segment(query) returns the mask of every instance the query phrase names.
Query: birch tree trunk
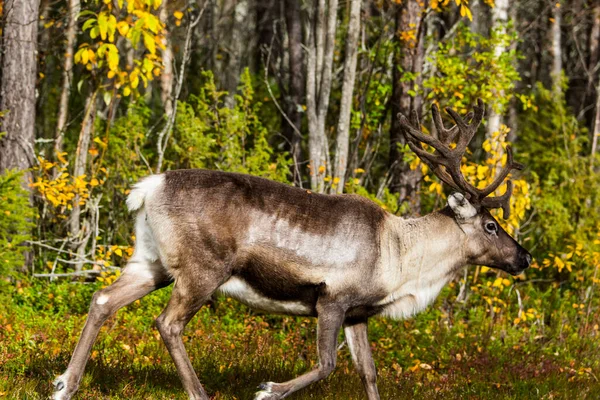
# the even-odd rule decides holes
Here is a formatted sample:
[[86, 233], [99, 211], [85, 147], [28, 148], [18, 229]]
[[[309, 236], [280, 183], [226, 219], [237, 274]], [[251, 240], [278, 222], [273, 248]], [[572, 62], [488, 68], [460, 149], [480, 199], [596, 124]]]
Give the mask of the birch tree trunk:
[[551, 73], [553, 92], [557, 95], [562, 92], [561, 84], [562, 62], [561, 35], [561, 19], [562, 15], [560, 2], [556, 1], [552, 8], [552, 17], [553, 19], [551, 32], [551, 36], [553, 60]]
[[[600, 3], [599, 3], [593, 7], [592, 20], [592, 26], [589, 32], [589, 38], [588, 51], [589, 57], [587, 65], [587, 82], [585, 94], [585, 102], [583, 102], [582, 107], [594, 108], [596, 111], [595, 101], [599, 95], [597, 89], [597, 83], [600, 84], [600, 77], [595, 73], [600, 67], [599, 60], [600, 62]], [[589, 128], [589, 130], [593, 135], [595, 124], [595, 114], [590, 113], [586, 113], [586, 124]]]
[[[501, 33], [505, 33], [506, 27], [508, 20], [509, 0], [495, 0], [495, 6], [492, 10], [492, 29], [500, 29]], [[502, 115], [501, 111], [496, 111], [494, 108], [490, 107], [488, 115], [487, 131], [487, 135], [490, 139], [494, 133], [499, 131], [502, 121]], [[500, 57], [507, 49], [502, 45], [500, 44], [495, 47], [494, 52], [496, 58]], [[497, 96], [504, 96], [504, 93], [498, 93]]]
[[292, 172], [294, 185], [301, 186], [301, 181], [300, 164], [302, 161], [301, 135], [302, 117], [300, 110], [304, 95], [303, 53], [302, 44], [302, 33], [300, 5], [299, 1], [295, 0], [285, 0], [284, 9], [288, 41], [288, 94], [285, 104], [285, 111], [288, 118], [282, 118], [282, 132], [287, 141], [294, 165], [292, 167]]
[[[76, 178], [86, 173], [87, 157], [92, 135], [96, 111], [96, 103], [97, 91], [91, 92], [86, 101], [84, 115], [77, 146], [73, 171], [72, 176]], [[89, 236], [85, 229], [81, 229], [81, 207], [79, 203], [80, 199], [77, 194], [74, 199], [74, 203], [69, 224], [72, 246], [76, 251], [80, 260], [83, 256]], [[81, 270], [83, 266], [84, 262], [79, 262], [74, 266], [77, 272]]]
[[57, 121], [56, 133], [54, 146], [54, 150], [56, 154], [63, 152], [64, 133], [68, 116], [68, 112], [69, 98], [72, 86], [73, 72], [73, 59], [76, 42], [77, 26], [77, 20], [81, 9], [80, 0], [69, 0], [68, 13], [68, 19], [66, 35], [67, 39], [63, 62], [62, 81], [61, 95], [59, 102], [59, 111]]
[[599, 78], [598, 85], [596, 89], [596, 112], [594, 122], [592, 141], [591, 152], [591, 157], [590, 166], [593, 170], [594, 167], [595, 157], [598, 151], [598, 142], [600, 134], [600, 75]]
[[[168, 28], [165, 33], [165, 48], [162, 53], [162, 58], [163, 68], [164, 68], [160, 77], [161, 99], [166, 117], [171, 115], [173, 108], [172, 94], [173, 86], [173, 80], [174, 76], [173, 71], [173, 50], [171, 38], [171, 35]], [[159, 13], [159, 17], [162, 23], [167, 26], [168, 19], [169, 15], [167, 7], [167, 0], [163, 0], [160, 7]]]
[[[335, 34], [337, 21], [337, 0], [329, 0], [328, 5], [325, 0], [318, 0], [318, 4], [313, 3], [309, 24], [307, 58], [307, 84], [306, 93], [309, 136], [309, 165], [312, 190], [320, 193], [324, 191], [324, 180], [328, 167], [328, 148], [325, 124], [329, 102], [332, 72]], [[327, 21], [325, 18], [327, 10]]]
[[337, 128], [336, 148], [334, 166], [334, 182], [335, 186], [332, 186], [333, 191], [337, 193], [342, 193], [344, 188], [344, 180], [348, 163], [349, 143], [349, 131], [357, 62], [358, 54], [358, 40], [360, 29], [360, 22], [361, 0], [351, 0], [349, 24], [347, 34], [344, 67], [344, 71], [339, 118]]
[[[35, 92], [37, 65], [37, 43], [39, 0], [6, 0], [4, 5], [2, 49], [3, 54], [0, 81], [0, 110], [4, 112], [4, 116], [0, 120], [0, 132], [6, 132], [0, 135], [0, 173], [8, 169], [14, 169], [25, 170], [31, 167], [35, 158], [34, 149], [36, 106], [36, 96]], [[22, 183], [25, 189], [31, 191], [27, 183], [30, 176], [27, 172]]]
[[[510, 102], [508, 112], [508, 125], [510, 130], [507, 136], [507, 141], [511, 143], [515, 142], [518, 137], [518, 123], [520, 104], [520, 100], [515, 96], [513, 96]], [[509, 14], [513, 24], [512, 30], [518, 33], [519, 21], [519, 9], [518, 4], [514, 4], [510, 9]], [[517, 58], [512, 63], [521, 76], [523, 75]], [[509, 50], [518, 49], [518, 43], [514, 42]], [[518, 92], [520, 88], [520, 82], [515, 82], [515, 91]]]
[[[403, 154], [398, 147], [405, 144], [405, 139], [402, 133], [397, 116], [401, 113], [408, 116], [413, 109], [420, 113], [422, 101], [419, 96], [411, 97], [409, 91], [414, 83], [402, 79], [404, 71], [418, 74], [418, 80], [422, 69], [424, 46], [424, 29], [423, 10], [427, 8], [427, 2], [408, 1], [399, 6], [396, 12], [396, 40], [397, 40], [393, 73], [391, 108], [392, 117], [390, 133], [390, 142], [389, 165], [391, 177], [390, 190], [394, 193], [400, 193], [400, 201], [407, 202], [412, 214], [418, 214], [420, 209], [420, 199], [418, 193], [419, 184], [421, 177], [420, 170], [411, 170], [403, 160]], [[412, 39], [400, 40], [400, 33], [405, 33], [404, 37], [409, 37]]]

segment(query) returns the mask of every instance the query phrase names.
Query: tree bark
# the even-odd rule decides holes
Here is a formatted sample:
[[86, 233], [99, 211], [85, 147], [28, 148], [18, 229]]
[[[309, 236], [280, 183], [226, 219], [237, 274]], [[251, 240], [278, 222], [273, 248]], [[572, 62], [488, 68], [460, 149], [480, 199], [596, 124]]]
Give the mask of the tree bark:
[[[328, 151], [327, 138], [325, 130], [325, 123], [328, 109], [331, 86], [335, 34], [337, 21], [337, 0], [330, 0], [327, 8], [326, 0], [318, 0], [318, 4], [313, 4], [312, 13], [309, 23], [307, 61], [307, 86], [306, 90], [309, 137], [309, 146], [311, 189], [322, 194], [325, 188], [324, 181], [328, 167]], [[325, 22], [326, 8], [329, 11]]]
[[227, 22], [226, 26], [218, 29], [224, 29], [221, 46], [223, 60], [216, 64], [221, 67], [216, 76], [220, 76], [220, 82], [221, 86], [227, 93], [224, 99], [224, 103], [229, 107], [234, 107], [234, 99], [243, 65], [247, 62], [246, 58], [255, 47], [255, 42], [251, 33], [255, 32], [255, 21], [252, 19], [256, 16], [250, 10], [251, 5], [249, 0], [241, 0], [239, 1], [227, 0], [222, 5], [224, 17]]
[[[492, 10], [492, 29], [501, 29], [504, 34], [508, 20], [509, 0], [496, 0], [495, 6]], [[499, 131], [502, 121], [502, 113], [499, 109], [497, 112], [493, 107], [490, 107], [487, 126], [487, 135], [490, 139], [494, 133]], [[505, 46], [501, 45], [497, 45], [494, 50], [494, 54], [496, 58], [500, 57], [506, 50]], [[505, 93], [498, 93], [497, 95], [502, 97]]]
[[[164, 68], [160, 77], [161, 100], [166, 117], [170, 116], [173, 110], [172, 92], [173, 88], [173, 80], [174, 76], [173, 71], [173, 50], [171, 38], [171, 34], [167, 28], [165, 35], [165, 48], [162, 53], [162, 58], [163, 68]], [[169, 13], [167, 7], [167, 0], [163, 0], [160, 7], [159, 17], [162, 23], [167, 27]]]
[[552, 15], [553, 19], [551, 33], [551, 37], [553, 61], [552, 65], [551, 74], [553, 92], [559, 95], [562, 91], [561, 83], [562, 63], [561, 34], [561, 15], [562, 17], [561, 3], [557, 1], [552, 8]]
[[[405, 144], [405, 139], [402, 133], [397, 116], [401, 113], [408, 116], [413, 108], [420, 114], [422, 101], [419, 96], [411, 97], [409, 93], [414, 82], [402, 80], [404, 72], [420, 73], [422, 67], [424, 47], [423, 42], [424, 38], [423, 11], [421, 5], [426, 8], [427, 4], [414, 1], [408, 1], [397, 7], [395, 24], [397, 41], [393, 74], [391, 106], [392, 117], [390, 133], [390, 142], [389, 165], [391, 177], [390, 190], [394, 193], [400, 193], [400, 201], [408, 203], [411, 214], [418, 214], [420, 210], [420, 200], [418, 191], [421, 175], [419, 170], [410, 170], [409, 166], [403, 161], [403, 155], [398, 146]], [[400, 33], [413, 31], [414, 39], [400, 41]]]
[[303, 60], [301, 14], [299, 1], [295, 0], [285, 0], [284, 5], [284, 9], [288, 41], [288, 95], [284, 104], [287, 117], [293, 126], [284, 118], [282, 118], [282, 132], [287, 141], [288, 149], [293, 160], [292, 171], [294, 185], [301, 186], [301, 180], [300, 165], [303, 159], [301, 144], [302, 138], [301, 134], [302, 116], [300, 109], [304, 95], [304, 85]]
[[590, 165], [593, 169], [596, 155], [598, 151], [598, 142], [600, 135], [600, 76], [599, 78], [599, 83], [596, 89], [596, 111], [592, 136], [591, 157]]
[[[37, 40], [39, 5], [39, 0], [5, 0], [4, 7], [2, 48], [2, 66], [0, 78], [0, 111], [5, 114], [0, 120], [0, 151], [0, 173], [8, 169], [14, 169], [25, 170], [31, 167], [35, 158], [34, 149], [36, 106], [36, 96], [35, 92], [37, 65]], [[26, 173], [22, 183], [24, 188], [31, 191], [28, 185], [30, 174]]]
[[[174, 94], [172, 101], [176, 103], [180, 97], [185, 75], [185, 70], [190, 58], [193, 31], [200, 21], [206, 9], [207, 3], [204, 3], [204, 5], [200, 10], [194, 20], [189, 22], [185, 39], [183, 53]], [[155, 173], [161, 173], [165, 154], [175, 121], [177, 113], [177, 108], [175, 107], [169, 115], [165, 124], [159, 133], [157, 140], [157, 150], [158, 158]], [[188, 7], [190, 6], [190, 2], [188, 2]]]
[[[517, 139], [520, 102], [516, 96], [513, 96], [509, 104], [508, 117], [508, 123], [510, 130], [506, 140], [510, 143], [514, 143]], [[518, 33], [519, 21], [519, 9], [518, 4], [514, 4], [510, 9], [510, 19], [512, 20], [513, 24], [512, 30]], [[514, 67], [518, 71], [520, 76], [524, 75], [520, 69], [520, 64], [516, 58], [513, 62]], [[515, 82], [515, 91], [518, 92], [520, 87], [520, 82]], [[518, 42], [512, 43], [511, 49], [517, 49]]]
[[346, 43], [344, 67], [344, 73], [341, 98], [340, 111], [337, 128], [336, 149], [334, 165], [334, 180], [335, 186], [332, 186], [334, 192], [338, 193], [342, 193], [344, 188], [344, 180], [348, 163], [349, 141], [349, 132], [355, 80], [358, 52], [358, 40], [360, 29], [360, 22], [361, 0], [351, 0], [350, 9], [350, 15]]
[[590, 32], [589, 51], [590, 58], [589, 59], [588, 70], [593, 71], [600, 60], [600, 4], [593, 7], [593, 16], [592, 27]]
[[[600, 4], [593, 6], [592, 19], [592, 25], [589, 31], [588, 52], [588, 59], [586, 71], [587, 73], [587, 83], [585, 91], [585, 96], [581, 106], [583, 108], [588, 109], [596, 108], [594, 100], [598, 98], [597, 86], [597, 82], [600, 82], [599, 78], [595, 71], [598, 71], [600, 58]], [[596, 120], [594, 114], [586, 112], [585, 114], [586, 120], [586, 126], [588, 126], [590, 132], [593, 134]]]
[[57, 121], [56, 134], [54, 146], [54, 150], [56, 154], [61, 153], [63, 149], [64, 133], [68, 116], [68, 112], [69, 98], [72, 86], [73, 72], [73, 59], [76, 42], [77, 28], [77, 20], [81, 9], [80, 0], [69, 0], [68, 15], [68, 21], [66, 33], [66, 37], [67, 41], [64, 55], [62, 77], [62, 83], [61, 94], [59, 102], [59, 111]]
[[[501, 29], [504, 33], [508, 18], [509, 0], [496, 0], [495, 6], [492, 10], [492, 29]], [[487, 135], [490, 139], [494, 133], [500, 130], [500, 128], [502, 121], [502, 113], [491, 107], [488, 116]], [[497, 45], [494, 50], [495, 57], [498, 57], [507, 50], [504, 45]], [[498, 96], [503, 96], [503, 93], [499, 93]]]
[[[84, 115], [77, 146], [73, 171], [72, 175], [74, 179], [85, 174], [86, 174], [87, 156], [91, 140], [96, 111], [96, 103], [97, 91], [91, 92], [86, 101]], [[69, 222], [70, 231], [70, 235], [72, 242], [72, 246], [77, 252], [79, 259], [83, 258], [87, 241], [84, 236], [88, 233], [85, 229], [81, 230], [81, 207], [79, 203], [80, 198], [77, 194], [74, 199], [73, 208]], [[75, 271], [80, 271], [83, 266], [84, 262], [80, 262], [75, 265]]]

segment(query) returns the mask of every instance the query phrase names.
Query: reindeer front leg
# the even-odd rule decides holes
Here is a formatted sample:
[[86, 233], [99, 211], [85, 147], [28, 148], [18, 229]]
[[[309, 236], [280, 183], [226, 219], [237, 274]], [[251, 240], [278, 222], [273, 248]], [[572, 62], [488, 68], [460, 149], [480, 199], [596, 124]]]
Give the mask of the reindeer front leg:
[[380, 398], [376, 382], [376, 376], [377, 374], [368, 338], [368, 321], [366, 320], [356, 323], [346, 323], [344, 329], [345, 334], [354, 364], [362, 381], [369, 400], [379, 400]]
[[284, 398], [297, 391], [315, 382], [326, 378], [335, 369], [337, 354], [337, 336], [344, 320], [345, 311], [340, 305], [324, 300], [319, 300], [316, 307], [318, 316], [317, 329], [317, 347], [319, 363], [316, 369], [287, 382], [281, 383], [267, 382], [259, 385], [260, 391], [256, 393], [255, 400], [275, 400]]

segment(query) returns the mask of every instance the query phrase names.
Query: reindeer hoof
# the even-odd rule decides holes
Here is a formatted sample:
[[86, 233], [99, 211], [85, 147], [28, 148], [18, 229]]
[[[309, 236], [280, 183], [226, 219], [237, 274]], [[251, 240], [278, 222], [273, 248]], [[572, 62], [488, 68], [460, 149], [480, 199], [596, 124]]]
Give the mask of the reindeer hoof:
[[262, 382], [257, 388], [261, 390], [257, 392], [256, 393], [254, 399], [255, 400], [278, 400], [281, 398], [279, 394], [275, 393], [272, 391], [272, 387], [273, 383], [271, 382]]
[[58, 377], [53, 383], [55, 389], [53, 394], [51, 398], [53, 400], [66, 400], [71, 398], [73, 391], [68, 389], [67, 385], [68, 375], [64, 374], [64, 375]]

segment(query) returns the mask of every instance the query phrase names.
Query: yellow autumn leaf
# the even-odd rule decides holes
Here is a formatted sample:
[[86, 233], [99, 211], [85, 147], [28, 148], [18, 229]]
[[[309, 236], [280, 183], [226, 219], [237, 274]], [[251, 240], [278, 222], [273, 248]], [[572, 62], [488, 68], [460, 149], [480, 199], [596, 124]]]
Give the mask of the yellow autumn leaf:
[[126, 36], [129, 31], [129, 24], [125, 21], [120, 21], [117, 25], [117, 29], [122, 36]]
[[560, 273], [562, 270], [565, 266], [565, 264], [562, 259], [556, 256], [555, 255], [554, 262], [557, 267]]
[[181, 20], [182, 19], [184, 14], [182, 14], [184, 13], [180, 11], [176, 11], [173, 13], [174, 17], [178, 20]]

